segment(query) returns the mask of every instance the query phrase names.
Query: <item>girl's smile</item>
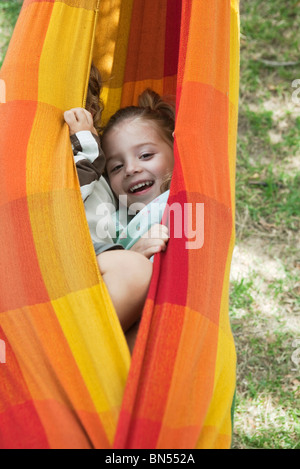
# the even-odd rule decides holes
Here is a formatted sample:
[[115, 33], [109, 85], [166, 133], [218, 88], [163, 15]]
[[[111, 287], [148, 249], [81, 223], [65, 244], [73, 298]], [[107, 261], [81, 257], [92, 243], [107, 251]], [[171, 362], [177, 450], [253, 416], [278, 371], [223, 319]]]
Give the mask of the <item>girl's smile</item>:
[[126, 195], [128, 206], [136, 202], [147, 204], [161, 194], [161, 187], [168, 175], [172, 172], [174, 164], [173, 149], [171, 145], [162, 136], [155, 122], [143, 120], [139, 118], [127, 119], [109, 130], [105, 136], [102, 143], [107, 163], [107, 171], [111, 187], [116, 196]]

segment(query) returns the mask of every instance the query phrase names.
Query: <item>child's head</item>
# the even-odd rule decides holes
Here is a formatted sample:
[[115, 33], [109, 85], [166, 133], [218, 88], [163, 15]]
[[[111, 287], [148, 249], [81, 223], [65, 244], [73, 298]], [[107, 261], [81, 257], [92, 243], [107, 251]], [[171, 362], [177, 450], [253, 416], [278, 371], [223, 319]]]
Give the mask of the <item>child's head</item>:
[[103, 108], [102, 103], [100, 99], [100, 95], [102, 87], [102, 81], [100, 73], [96, 66], [92, 62], [91, 68], [88, 87], [86, 102], [86, 110], [90, 112], [93, 116], [94, 126], [98, 133], [100, 133], [101, 127], [100, 122], [101, 124], [101, 116]]
[[174, 107], [162, 100], [160, 96], [151, 90], [146, 90], [139, 98], [138, 106], [132, 106], [121, 109], [111, 117], [103, 132], [102, 139], [102, 144], [107, 163], [107, 173], [111, 187], [116, 196], [126, 195], [128, 206], [136, 202], [147, 204], [167, 189], [166, 182], [170, 180], [174, 165], [173, 146], [173, 135], [175, 124], [175, 114]]

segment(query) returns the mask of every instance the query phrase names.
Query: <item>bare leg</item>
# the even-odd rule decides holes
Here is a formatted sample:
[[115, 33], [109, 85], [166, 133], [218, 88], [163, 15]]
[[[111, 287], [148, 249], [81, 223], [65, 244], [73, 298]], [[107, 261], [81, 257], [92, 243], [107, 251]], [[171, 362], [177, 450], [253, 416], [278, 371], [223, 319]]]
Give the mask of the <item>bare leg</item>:
[[122, 327], [125, 333], [139, 320], [147, 295], [152, 273], [152, 263], [144, 256], [136, 252], [116, 250], [118, 251], [107, 251], [97, 256], [99, 268], [110, 295], [120, 321]]

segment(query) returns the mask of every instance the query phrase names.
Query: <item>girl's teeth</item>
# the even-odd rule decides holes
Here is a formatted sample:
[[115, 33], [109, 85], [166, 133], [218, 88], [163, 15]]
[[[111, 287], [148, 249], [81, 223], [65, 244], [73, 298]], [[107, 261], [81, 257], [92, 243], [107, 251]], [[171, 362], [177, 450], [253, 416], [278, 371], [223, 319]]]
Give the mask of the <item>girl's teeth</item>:
[[130, 189], [130, 192], [133, 192], [140, 188], [144, 186], [148, 186], [152, 185], [152, 182], [147, 182], [145, 183], [141, 183], [134, 186]]

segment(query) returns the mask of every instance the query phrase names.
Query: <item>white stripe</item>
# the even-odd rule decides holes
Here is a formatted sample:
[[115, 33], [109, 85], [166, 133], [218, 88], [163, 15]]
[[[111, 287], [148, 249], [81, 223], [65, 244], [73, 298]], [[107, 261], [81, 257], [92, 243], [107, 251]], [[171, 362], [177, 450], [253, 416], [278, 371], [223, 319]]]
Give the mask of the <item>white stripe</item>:
[[[82, 152], [79, 152], [77, 156], [78, 160], [75, 159], [75, 162], [79, 161], [83, 159], [87, 159], [91, 162], [94, 162], [99, 155], [99, 148], [97, 143], [90, 131], [81, 131], [77, 133], [76, 134], [82, 148]], [[84, 158], [82, 156], [83, 154]]]
[[96, 180], [92, 182], [91, 183], [80, 187], [82, 198], [84, 202], [93, 191], [94, 186], [97, 181]]

